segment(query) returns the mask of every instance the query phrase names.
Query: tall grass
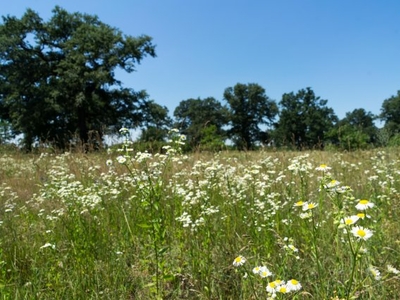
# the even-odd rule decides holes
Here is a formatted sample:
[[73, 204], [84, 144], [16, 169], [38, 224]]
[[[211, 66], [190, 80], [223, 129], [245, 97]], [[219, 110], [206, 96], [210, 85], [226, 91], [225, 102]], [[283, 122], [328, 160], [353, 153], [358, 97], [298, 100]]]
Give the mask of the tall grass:
[[398, 220], [400, 209], [400, 152], [395, 148], [351, 153], [317, 152], [233, 152], [184, 155], [178, 151], [182, 138], [176, 133], [174, 143], [161, 154], [137, 153], [126, 142], [121, 152], [98, 155], [69, 154], [32, 156], [3, 154], [0, 159], [0, 299], [265, 299], [275, 297], [279, 299], [400, 299], [400, 284], [398, 271], [400, 267], [400, 228]]

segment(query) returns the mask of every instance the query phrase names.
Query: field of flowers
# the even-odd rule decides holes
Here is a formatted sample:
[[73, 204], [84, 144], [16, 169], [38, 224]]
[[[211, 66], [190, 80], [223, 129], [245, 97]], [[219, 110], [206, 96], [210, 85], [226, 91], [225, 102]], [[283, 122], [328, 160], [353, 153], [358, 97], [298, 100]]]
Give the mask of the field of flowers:
[[209, 153], [184, 155], [178, 150], [184, 139], [177, 133], [163, 154], [135, 153], [127, 139], [119, 151], [101, 154], [43, 154], [35, 156], [24, 154], [0, 154], [0, 299], [318, 299], [400, 299], [400, 150], [394, 148], [349, 153], [327, 152], [232, 152], [213, 154]]

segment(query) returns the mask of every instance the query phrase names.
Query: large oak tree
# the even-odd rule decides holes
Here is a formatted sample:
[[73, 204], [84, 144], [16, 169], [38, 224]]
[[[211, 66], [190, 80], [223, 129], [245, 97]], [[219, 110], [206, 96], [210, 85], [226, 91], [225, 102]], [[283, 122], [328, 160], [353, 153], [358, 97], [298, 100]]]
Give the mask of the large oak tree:
[[327, 106], [327, 100], [321, 98], [316, 96], [312, 89], [308, 88], [299, 90], [296, 94], [292, 93], [285, 93], [279, 103], [280, 107], [279, 121], [274, 132], [274, 138], [277, 144], [284, 145], [291, 145], [297, 148], [306, 148], [321, 147], [325, 141], [326, 136], [332, 129], [338, 120], [332, 108]]
[[211, 132], [214, 138], [216, 138], [222, 141], [225, 140], [226, 133], [223, 127], [227, 124], [227, 109], [218, 101], [212, 97], [208, 97], [204, 99], [195, 99], [191, 98], [186, 100], [181, 101], [174, 111], [175, 123], [176, 121], [175, 127], [179, 129], [182, 133], [186, 135], [189, 146], [193, 149], [197, 148], [205, 138], [209, 138], [211, 127]]
[[0, 97], [1, 119], [9, 121], [16, 133], [23, 133], [25, 145], [29, 148], [34, 142], [48, 141], [63, 149], [77, 137], [83, 143], [88, 143], [92, 132], [102, 139], [106, 128], [125, 126], [138, 127], [146, 117], [142, 112], [142, 108], [146, 103], [148, 95], [143, 91], [136, 91], [123, 87], [121, 82], [114, 76], [117, 69], [132, 73], [137, 65], [146, 55], [155, 56], [155, 48], [150, 37], [145, 35], [137, 37], [126, 36], [119, 30], [101, 22], [97, 16], [78, 13], [70, 13], [56, 6], [49, 21], [43, 21], [37, 13], [29, 9], [20, 19], [10, 16], [3, 17], [3, 22], [0, 26]]
[[244, 84], [238, 83], [233, 87], [226, 88], [224, 94], [224, 99], [228, 102], [229, 112], [229, 119], [231, 127], [228, 132], [230, 137], [239, 149], [253, 149], [257, 142], [265, 142], [265, 132], [259, 125], [271, 125], [278, 112], [278, 108], [275, 102], [267, 96], [263, 87], [255, 83]]

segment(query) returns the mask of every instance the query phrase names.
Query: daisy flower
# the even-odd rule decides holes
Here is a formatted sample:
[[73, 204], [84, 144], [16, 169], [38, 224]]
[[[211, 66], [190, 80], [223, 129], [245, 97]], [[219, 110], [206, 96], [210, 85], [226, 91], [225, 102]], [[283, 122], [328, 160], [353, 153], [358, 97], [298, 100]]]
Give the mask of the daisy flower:
[[285, 283], [284, 282], [280, 280], [274, 280], [276, 281], [269, 282], [266, 288], [267, 292], [271, 294], [275, 294], [276, 293], [276, 289], [281, 285]]
[[309, 203], [305, 202], [302, 207], [302, 210], [305, 211], [313, 209], [319, 205], [313, 202]]
[[259, 274], [259, 273], [261, 269], [261, 267], [259, 266], [255, 267], [254, 267], [252, 271], [254, 274]]
[[283, 294], [287, 294], [286, 293], [290, 292], [290, 290], [287, 285], [283, 283], [283, 284], [280, 285], [276, 287], [275, 291]]
[[316, 168], [316, 170], [321, 171], [327, 171], [331, 170], [331, 167], [330, 167], [325, 164], [321, 164], [320, 166]]
[[375, 204], [369, 201], [370, 200], [363, 199], [361, 200], [360, 200], [356, 206], [355, 206], [357, 210], [365, 210], [369, 208], [372, 208], [374, 205]]
[[368, 240], [373, 234], [373, 232], [369, 229], [364, 228], [360, 226], [354, 226], [351, 231], [353, 235], [359, 239], [360, 240]]
[[302, 207], [304, 205], [304, 201], [300, 200], [293, 205], [296, 207]]
[[266, 278], [267, 277], [272, 276], [272, 272], [270, 272], [270, 271], [267, 267], [263, 266], [262, 268], [261, 266], [259, 273], [258, 273], [262, 278]]
[[366, 216], [366, 214], [364, 213], [358, 213], [356, 216], [361, 219], [364, 219]]
[[235, 267], [242, 266], [246, 261], [246, 259], [242, 256], [240, 255], [234, 259], [233, 264]]
[[299, 291], [302, 287], [300, 283], [296, 280], [294, 279], [292, 279], [288, 281], [286, 285], [289, 291]]
[[116, 159], [118, 163], [123, 164], [126, 162], [126, 158], [123, 156], [118, 156]]
[[356, 215], [351, 216], [347, 217], [346, 217], [340, 220], [342, 221], [339, 221], [343, 224], [348, 226], [351, 225], [355, 224], [359, 219], [360, 217]]

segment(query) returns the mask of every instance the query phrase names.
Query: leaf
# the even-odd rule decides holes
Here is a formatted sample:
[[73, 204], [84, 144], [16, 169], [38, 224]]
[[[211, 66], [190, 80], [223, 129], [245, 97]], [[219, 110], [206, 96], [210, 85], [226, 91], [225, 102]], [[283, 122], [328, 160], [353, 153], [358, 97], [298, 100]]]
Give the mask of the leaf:
[[137, 224], [138, 227], [146, 229], [151, 228], [152, 228], [152, 225], [147, 224], [143, 223], [139, 224]]

